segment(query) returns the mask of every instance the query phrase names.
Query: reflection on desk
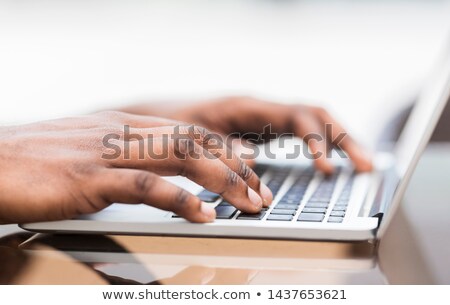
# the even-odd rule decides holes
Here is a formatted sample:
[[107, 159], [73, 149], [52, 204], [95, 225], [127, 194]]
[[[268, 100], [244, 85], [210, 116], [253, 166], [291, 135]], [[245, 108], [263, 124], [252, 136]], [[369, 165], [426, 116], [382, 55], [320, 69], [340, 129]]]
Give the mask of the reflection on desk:
[[[25, 268], [19, 272], [13, 283], [40, 283], [50, 284], [73, 283], [149, 284], [259, 284], [280, 283], [288, 284], [309, 283], [358, 283], [368, 273], [372, 273], [376, 269], [373, 244], [367, 243], [351, 243], [280, 241], [233, 239], [216, 239], [138, 236], [63, 235], [46, 235], [38, 234], [22, 244], [19, 251], [26, 256], [28, 261]], [[378, 283], [382, 283], [382, 277], [378, 277]]]

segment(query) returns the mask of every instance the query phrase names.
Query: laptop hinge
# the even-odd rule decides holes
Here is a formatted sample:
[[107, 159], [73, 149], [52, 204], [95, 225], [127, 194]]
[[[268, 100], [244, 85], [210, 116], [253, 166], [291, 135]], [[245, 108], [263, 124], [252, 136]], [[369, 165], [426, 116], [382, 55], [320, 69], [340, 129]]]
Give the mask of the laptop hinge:
[[386, 171], [382, 178], [382, 179], [375, 197], [369, 214], [371, 217], [375, 217], [379, 218], [379, 222], [381, 222], [383, 216], [386, 212], [391, 202], [399, 181], [398, 176], [393, 168], [387, 171]]
[[384, 213], [382, 212], [380, 212], [371, 216], [372, 217], [378, 218], [378, 224], [377, 226], [379, 227], [381, 223], [382, 219], [384, 215]]

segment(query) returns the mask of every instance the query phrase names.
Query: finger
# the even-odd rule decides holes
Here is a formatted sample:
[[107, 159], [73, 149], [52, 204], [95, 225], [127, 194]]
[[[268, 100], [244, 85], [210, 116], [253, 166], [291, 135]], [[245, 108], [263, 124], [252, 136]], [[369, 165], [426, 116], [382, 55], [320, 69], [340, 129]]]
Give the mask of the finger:
[[330, 124], [326, 127], [327, 129], [327, 133], [329, 133], [329, 141], [335, 146], [339, 148], [346, 152], [354, 164], [356, 171], [369, 171], [373, 168], [371, 159], [368, 154], [364, 151], [362, 147], [355, 142], [348, 134], [341, 124], [334, 119], [327, 111], [321, 108], [314, 108], [317, 115], [324, 124]]
[[330, 161], [327, 158], [327, 149], [326, 140], [323, 134], [323, 130], [319, 123], [317, 119], [313, 114], [308, 111], [304, 109], [294, 117], [294, 131], [295, 135], [303, 139], [303, 140], [307, 145], [311, 153], [310, 157], [312, 157], [314, 161], [316, 168], [323, 172], [327, 174], [331, 174], [334, 170], [334, 168]]
[[263, 199], [263, 206], [269, 206], [272, 202], [273, 196], [271, 191], [265, 184], [261, 182], [259, 178], [248, 165], [239, 158], [228, 145], [226, 136], [218, 133], [214, 133], [204, 128], [193, 125], [177, 125], [153, 129], [151, 130], [137, 130], [133, 129], [133, 132], [142, 133], [143, 137], [151, 131], [153, 135], [164, 136], [174, 135], [174, 141], [187, 139], [185, 138], [188, 137], [200, 146], [222, 162], [241, 177], [247, 185], [257, 192], [259, 196]]
[[204, 128], [196, 126], [189, 126], [188, 132], [191, 138], [204, 149], [217, 158], [243, 179], [245, 183], [258, 193], [263, 200], [263, 206], [269, 206], [272, 202], [273, 196], [271, 191], [265, 184], [261, 182], [259, 178], [249, 166], [232, 151], [232, 143], [226, 143], [228, 142], [225, 136], [217, 133], [212, 133]]
[[94, 181], [97, 193], [105, 200], [110, 203], [118, 202], [135, 204], [142, 203], [161, 209], [173, 212], [189, 221], [202, 223], [207, 222], [212, 222], [215, 218], [216, 214], [214, 208], [203, 202], [197, 197], [185, 190], [165, 180], [153, 173], [145, 171], [130, 169], [105, 169], [101, 174], [99, 178]]
[[182, 175], [195, 182], [201, 185], [205, 188], [213, 192], [220, 194], [225, 200], [229, 202], [240, 210], [251, 213], [259, 212], [263, 204], [262, 198], [234, 171], [202, 147], [195, 143], [197, 148], [200, 153], [195, 156], [189, 157], [186, 160], [179, 163]]
[[[111, 166], [125, 168], [132, 168], [150, 171], [162, 175], [182, 175], [211, 191], [219, 194], [225, 199], [242, 211], [253, 213], [258, 212], [262, 206], [262, 198], [235, 172], [218, 159], [189, 138], [182, 141], [172, 142], [166, 142], [159, 138], [140, 141], [126, 142], [121, 145], [129, 145], [128, 156], [108, 161]], [[147, 153], [142, 153], [143, 151], [147, 152], [152, 151], [152, 153], [163, 157], [153, 158]], [[169, 152], [165, 155], [160, 153], [165, 151]], [[151, 150], [147, 149], [151, 144]]]

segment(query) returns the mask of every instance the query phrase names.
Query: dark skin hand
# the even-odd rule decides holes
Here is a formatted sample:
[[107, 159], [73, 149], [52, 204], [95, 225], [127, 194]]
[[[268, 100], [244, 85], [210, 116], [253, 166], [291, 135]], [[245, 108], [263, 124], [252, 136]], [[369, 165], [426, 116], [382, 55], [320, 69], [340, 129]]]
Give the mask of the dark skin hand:
[[[204, 137], [210, 134], [208, 130], [197, 126], [194, 131], [201, 137], [190, 138], [192, 134], [184, 123], [153, 117], [127, 114], [122, 112], [103, 112], [97, 114], [42, 122], [26, 125], [0, 128], [0, 167], [2, 171], [0, 178], [0, 223], [19, 223], [68, 219], [80, 215], [100, 211], [115, 202], [135, 204], [143, 203], [173, 212], [193, 222], [212, 222], [215, 218], [215, 209], [200, 201], [198, 197], [162, 179], [163, 175], [182, 175], [212, 191], [220, 194], [238, 209], [249, 212], [257, 212], [265, 205], [269, 205], [272, 200], [271, 192], [242, 160], [227, 151], [227, 146], [211, 151], [201, 146]], [[175, 145], [169, 141], [167, 158], [155, 159], [146, 154], [141, 159], [139, 147], [144, 147], [146, 152], [150, 146], [159, 154], [165, 147], [161, 135], [172, 135], [177, 127], [185, 137], [184, 145]], [[124, 125], [130, 125], [132, 134], [143, 136], [143, 140], [129, 139], [124, 131]], [[108, 148], [103, 141], [104, 136], [110, 134], [118, 135], [115, 139], [110, 139]], [[110, 148], [111, 144], [120, 149], [120, 154], [116, 156], [117, 150]], [[148, 139], [149, 133], [154, 138]], [[214, 156], [218, 151], [220, 156]]]
[[[326, 152], [335, 145], [334, 140], [339, 139], [340, 134], [346, 134], [339, 143], [339, 147], [347, 153], [357, 171], [362, 172], [372, 170], [372, 164], [369, 156], [346, 132], [342, 126], [323, 108], [303, 105], [288, 105], [269, 102], [247, 97], [229, 97], [182, 107], [169, 108], [165, 105], [173, 105], [173, 103], [145, 104], [128, 107], [121, 110], [126, 112], [159, 116], [191, 123], [197, 124], [224, 135], [235, 133], [250, 133], [262, 134], [264, 127], [270, 124], [273, 133], [281, 134], [290, 133], [303, 139], [312, 134], [319, 135], [326, 140], [321, 141], [311, 140], [307, 142], [309, 149], [314, 156], [314, 161], [317, 169], [327, 173], [333, 173], [333, 166], [326, 156]], [[325, 135], [326, 123], [331, 125], [331, 134]]]

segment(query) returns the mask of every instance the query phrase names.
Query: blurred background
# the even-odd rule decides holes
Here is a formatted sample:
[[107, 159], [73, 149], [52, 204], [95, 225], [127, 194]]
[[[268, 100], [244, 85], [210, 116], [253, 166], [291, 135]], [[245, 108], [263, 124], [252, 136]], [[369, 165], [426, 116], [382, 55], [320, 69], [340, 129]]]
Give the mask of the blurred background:
[[192, 100], [229, 95], [248, 95], [285, 103], [301, 102], [318, 104], [329, 108], [360, 141], [370, 145], [383, 122], [413, 100], [427, 74], [450, 41], [450, 1], [376, 1], [212, 0], [127, 0], [0, 0], [0, 124], [5, 125], [80, 114], [142, 101], [157, 101], [163, 99]]
[[[380, 134], [384, 124], [402, 109], [413, 102], [424, 81], [443, 54], [450, 53], [450, 1], [439, 0], [359, 0], [314, 0], [121, 0], [0, 0], [0, 126], [82, 114], [104, 109], [121, 107], [127, 104], [165, 100], [190, 101], [233, 95], [247, 95], [283, 103], [311, 103], [327, 107], [359, 141], [370, 147]], [[448, 172], [450, 168], [450, 145], [429, 147], [422, 159], [405, 197], [406, 208], [398, 212], [391, 235], [381, 245], [378, 258], [380, 266], [365, 272], [326, 273], [322, 267], [315, 276], [309, 268], [306, 273], [267, 273], [253, 282], [275, 281], [295, 283], [325, 279], [327, 283], [377, 283], [386, 279], [392, 283], [450, 283], [448, 234], [450, 230], [448, 197]], [[448, 141], [450, 128], [448, 124], [438, 127], [433, 140]], [[17, 232], [17, 226], [1, 226], [0, 233]], [[43, 273], [35, 273], [47, 276], [51, 268], [47, 267]], [[450, 117], [450, 107], [447, 107], [445, 118]]]

